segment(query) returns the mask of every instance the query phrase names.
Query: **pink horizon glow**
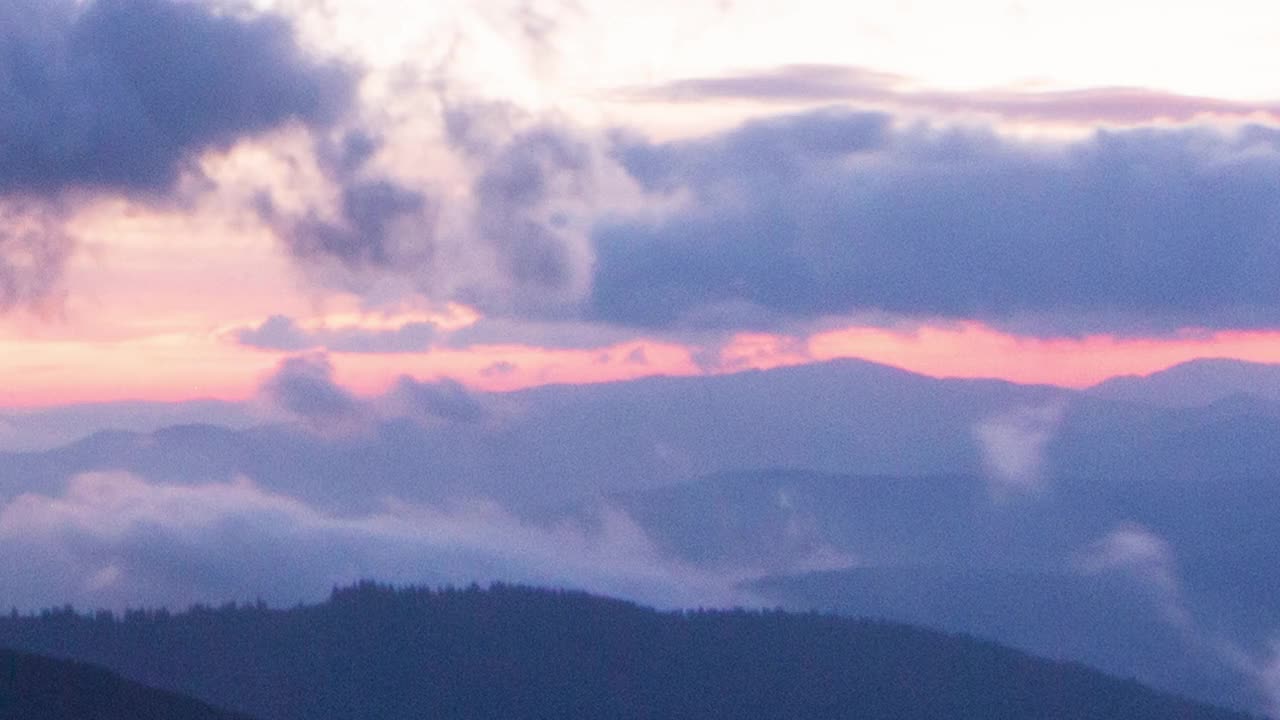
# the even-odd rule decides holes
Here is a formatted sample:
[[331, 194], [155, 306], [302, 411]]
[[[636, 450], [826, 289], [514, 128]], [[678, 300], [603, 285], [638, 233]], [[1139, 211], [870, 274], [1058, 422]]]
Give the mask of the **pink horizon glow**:
[[[630, 380], [653, 375], [686, 376], [766, 369], [846, 358], [859, 358], [938, 378], [994, 378], [1020, 383], [1083, 388], [1120, 375], [1146, 375], [1192, 359], [1211, 357], [1280, 364], [1280, 332], [1214, 332], [1155, 339], [1120, 338], [1102, 335], [1068, 339], [1040, 339], [1006, 334], [975, 322], [948, 326], [927, 326], [908, 332], [868, 327], [848, 327], [799, 338], [765, 334], [738, 334], [720, 350], [720, 364], [706, 368], [696, 363], [696, 348], [641, 338], [607, 347], [582, 350], [560, 350], [517, 345], [497, 345], [396, 355], [331, 353], [336, 382], [360, 395], [381, 393], [401, 374], [425, 380], [449, 376], [477, 390], [504, 392], [551, 384], [587, 384]], [[56, 356], [5, 368], [0, 374], [24, 378], [0, 390], [0, 407], [25, 408], [131, 400], [170, 402], [198, 399], [250, 400], [286, 353], [262, 352], [220, 343], [190, 345], [152, 353], [88, 345], [64, 350]]]

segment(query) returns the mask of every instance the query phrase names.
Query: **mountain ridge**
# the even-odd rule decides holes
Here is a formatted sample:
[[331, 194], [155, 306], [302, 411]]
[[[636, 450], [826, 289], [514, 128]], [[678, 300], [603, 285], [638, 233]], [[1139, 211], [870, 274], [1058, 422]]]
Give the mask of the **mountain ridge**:
[[776, 611], [704, 610], [660, 613], [637, 604], [578, 592], [505, 585], [459, 589], [394, 588], [367, 582], [336, 590], [326, 603], [278, 610], [257, 606], [196, 607], [184, 613], [134, 612], [121, 618], [57, 612], [38, 617], [0, 618], [0, 641], [100, 662], [126, 675], [272, 720], [519, 718], [556, 717], [629, 719], [886, 718], [1001, 720], [1018, 718], [1247, 720], [1250, 716], [1158, 693], [1130, 680], [1118, 680], [1076, 664], [1043, 660], [984, 641], [891, 623]]

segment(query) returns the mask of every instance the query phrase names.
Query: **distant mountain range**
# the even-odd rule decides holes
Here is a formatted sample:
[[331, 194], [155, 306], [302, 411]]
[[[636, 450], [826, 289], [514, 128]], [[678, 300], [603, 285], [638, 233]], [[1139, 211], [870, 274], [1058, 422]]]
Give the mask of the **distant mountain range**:
[[126, 680], [108, 671], [86, 664], [19, 653], [0, 649], [0, 720], [249, 720], [246, 716], [216, 710], [204, 703], [174, 693], [154, 689]]
[[[18, 578], [31, 555], [67, 564], [48, 570], [49, 588], [72, 587], [82, 603], [149, 573], [197, 588], [210, 599], [251, 599], [269, 577], [272, 599], [313, 599], [336, 580], [447, 561], [453, 574], [407, 576], [425, 583], [458, 576], [552, 582], [620, 592], [581, 567], [618, 562], [614, 549], [593, 554], [589, 542], [608, 533], [642, 555], [634, 582], [734, 582], [745, 601], [891, 618], [989, 637], [1054, 658], [1076, 660], [1217, 703], [1257, 710], [1280, 701], [1263, 693], [1280, 660], [1270, 640], [1280, 632], [1280, 565], [1274, 561], [1280, 524], [1280, 400], [1273, 391], [1280, 367], [1229, 361], [1196, 361], [1144, 378], [1120, 378], [1083, 391], [985, 380], [935, 379], [871, 363], [841, 361], [712, 377], [659, 378], [592, 386], [554, 386], [470, 398], [471, 412], [450, 417], [383, 417], [358, 431], [335, 435], [288, 423], [235, 428], [191, 423], [149, 431], [105, 431], [47, 451], [0, 453], [0, 508], [22, 495], [39, 499], [49, 523], [77, 522], [56, 546], [29, 545], [31, 532], [15, 529], [5, 540], [18, 556], [0, 555], [0, 577]], [[160, 488], [203, 488], [244, 475], [272, 497], [252, 496], [254, 516], [226, 515], [158, 530], [145, 518], [123, 528], [84, 515], [109, 500], [81, 490], [73, 507], [66, 502], [70, 479], [84, 472], [127, 471]], [[481, 526], [459, 546], [426, 557], [414, 547], [386, 560], [362, 533], [385, 508], [422, 505], [448, 512], [480, 500], [516, 517]], [[512, 575], [505, 555], [533, 541], [548, 543], [540, 572]], [[416, 520], [418, 524], [490, 522], [494, 510]], [[109, 553], [81, 540], [86, 527], [113, 538]], [[305, 542], [315, 556], [288, 555], [288, 542]], [[211, 499], [226, 504], [250, 491], [222, 490]], [[395, 542], [405, 531], [394, 523], [376, 542]], [[217, 553], [269, 558], [257, 565]], [[274, 553], [253, 553], [245, 543], [266, 543]], [[128, 513], [154, 500], [148, 496], [129, 501]], [[204, 546], [194, 539], [197, 530], [218, 540]], [[7, 516], [14, 523], [30, 514], [25, 506]], [[66, 601], [50, 590], [48, 605]]]
[[[1119, 378], [1083, 392], [986, 380], [939, 380], [864, 361], [839, 361], [721, 376], [654, 378], [598, 385], [541, 387], [513, 393], [476, 395], [476, 412], [461, 420], [384, 419], [361, 433], [336, 438], [286, 424], [247, 426], [249, 413], [221, 403], [150, 411], [138, 417], [211, 417], [221, 421], [148, 430], [109, 430], [42, 452], [0, 453], [0, 496], [59, 487], [70, 474], [94, 470], [129, 470], [153, 479], [189, 483], [246, 475], [265, 486], [349, 509], [379, 494], [436, 501], [459, 496], [487, 496], [525, 507], [543, 507], [585, 495], [642, 490], [723, 472], [777, 467], [865, 475], [990, 474], [993, 468], [1029, 484], [1034, 474], [1073, 475], [1198, 472], [1198, 468], [1273, 469], [1278, 456], [1270, 440], [1280, 414], [1280, 367], [1229, 361], [1195, 361], [1146, 378]], [[71, 408], [7, 419], [9, 423], [58, 425]], [[1041, 437], [1046, 465], [1037, 468], [1034, 456], [1005, 458]], [[118, 426], [115, 413], [101, 422]]]
[[[249, 607], [202, 608], [178, 614], [133, 612], [122, 619], [104, 615], [81, 616], [65, 611], [0, 620], [0, 643], [100, 663], [127, 676], [271, 720], [538, 718], [692, 720], [887, 718], [982, 720], [1041, 718], [1116, 720], [1246, 720], [1246, 716], [1151, 691], [1132, 681], [1117, 680], [1075, 664], [1045, 661], [978, 640], [888, 623], [776, 612], [720, 611], [660, 613], [627, 603], [580, 594], [506, 586], [443, 591], [397, 590], [366, 584], [336, 592], [327, 603], [284, 610]], [[94, 675], [87, 688], [62, 678], [70, 692], [116, 699], [110, 677]], [[219, 717], [204, 709], [183, 718]], [[137, 719], [171, 717], [139, 712]], [[74, 718], [113, 718], [117, 716], [86, 714]]]
[[194, 400], [182, 402], [122, 402], [94, 403], [47, 408], [15, 409], [0, 409], [0, 449], [11, 451], [38, 451], [56, 448], [81, 439], [95, 432], [105, 429], [147, 433], [166, 427], [183, 424], [209, 424], [240, 429], [262, 424], [267, 414], [249, 404], [215, 400]]

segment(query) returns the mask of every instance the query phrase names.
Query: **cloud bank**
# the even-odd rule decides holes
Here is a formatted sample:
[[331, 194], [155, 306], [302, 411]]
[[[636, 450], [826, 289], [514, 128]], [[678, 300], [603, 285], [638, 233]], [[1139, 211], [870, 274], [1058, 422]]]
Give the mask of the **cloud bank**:
[[891, 116], [834, 109], [757, 121], [718, 136], [656, 144], [623, 136], [615, 150], [628, 170], [652, 193], [678, 194], [686, 203], [659, 218], [610, 218], [595, 231], [596, 272], [587, 311], [593, 319], [638, 327], [774, 325], [861, 313], [923, 319], [972, 319], [1021, 332], [1052, 336], [1093, 332], [1150, 334], [1188, 327], [1237, 329], [1280, 325], [1280, 286], [1271, 280], [1280, 257], [1280, 131], [1258, 126], [1229, 131], [1189, 128], [1100, 131], [1086, 139], [1067, 142], [1020, 140], [979, 128], [899, 124]]
[[572, 524], [536, 526], [523, 523], [491, 504], [446, 511], [388, 500], [383, 511], [351, 516], [328, 513], [295, 499], [266, 491], [247, 479], [199, 486], [158, 485], [127, 474], [92, 474], [75, 477], [61, 496], [25, 494], [0, 507], [0, 593], [15, 606], [35, 608], [72, 602], [82, 607], [177, 606], [222, 599], [249, 600], [259, 597], [276, 606], [323, 599], [332, 587], [368, 577], [395, 583], [459, 584], [496, 579], [588, 589], [666, 606], [733, 603], [732, 581], [697, 572], [661, 558], [642, 531], [625, 514], [607, 513], [599, 526], [588, 529]]
[[293, 121], [316, 126], [337, 120], [351, 100], [353, 77], [348, 67], [311, 58], [299, 47], [289, 22], [277, 15], [235, 13], [212, 4], [166, 0], [6, 0], [0, 4], [0, 132], [0, 194], [46, 195], [73, 188], [95, 191], [158, 193], [170, 189], [203, 151], [227, 148], [242, 138]]

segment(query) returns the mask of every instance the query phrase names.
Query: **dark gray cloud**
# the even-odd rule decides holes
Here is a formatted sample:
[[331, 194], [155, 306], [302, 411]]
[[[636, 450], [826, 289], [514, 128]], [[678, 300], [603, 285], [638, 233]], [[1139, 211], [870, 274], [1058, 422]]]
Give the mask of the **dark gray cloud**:
[[494, 314], [530, 317], [557, 317], [581, 297], [589, 280], [590, 197], [597, 189], [595, 173], [600, 154], [593, 141], [599, 138], [555, 122], [534, 122], [514, 107], [503, 103], [458, 103], [442, 98], [446, 142], [464, 164], [470, 186], [468, 200], [445, 202], [429, 187], [398, 180], [377, 170], [369, 161], [382, 147], [374, 133], [353, 131], [339, 141], [320, 141], [317, 152], [322, 167], [336, 187], [338, 202], [299, 210], [281, 206], [268, 191], [259, 195], [257, 212], [276, 232], [291, 255], [310, 266], [339, 271], [321, 279], [361, 292], [390, 276], [435, 299], [461, 301]]
[[528, 123], [513, 107], [500, 103], [456, 103], [447, 105], [444, 118], [449, 143], [472, 165], [475, 174], [471, 190], [474, 206], [470, 224], [476, 242], [487, 250], [497, 268], [496, 287], [480, 287], [464, 290], [464, 299], [484, 308], [508, 314], [531, 316], [554, 316], [579, 295], [589, 276], [588, 212], [585, 207], [597, 189], [597, 154], [590, 136], [555, 122]]
[[554, 290], [567, 286], [572, 280], [572, 264], [571, 249], [558, 230], [561, 220], [553, 216], [544, 218], [541, 211], [548, 206], [559, 182], [564, 179], [571, 183], [585, 170], [590, 160], [589, 149], [564, 134], [544, 128], [518, 135], [490, 161], [475, 183], [474, 189], [478, 205], [476, 221], [479, 231], [497, 247], [506, 272], [519, 285]]
[[480, 371], [480, 374], [485, 377], [499, 377], [511, 374], [519, 369], [519, 366], [508, 361], [498, 361], [487, 366]]
[[863, 68], [831, 65], [793, 65], [757, 72], [714, 77], [686, 78], [659, 86], [626, 90], [624, 96], [634, 99], [685, 102], [709, 102], [729, 100], [787, 103], [819, 103], [848, 102], [935, 113], [978, 113], [1018, 120], [1134, 124], [1162, 121], [1186, 122], [1201, 116], [1264, 116], [1280, 119], [1280, 105], [1273, 103], [1249, 103], [1204, 97], [1188, 96], [1137, 87], [1103, 87], [1061, 91], [995, 90], [956, 92], [913, 89], [908, 78]]
[[315, 135], [312, 142], [316, 161], [336, 193], [336, 201], [314, 200], [301, 209], [280, 207], [272, 190], [261, 190], [255, 198], [257, 214], [273, 230], [290, 256], [311, 270], [332, 271], [325, 281], [363, 292], [374, 276], [391, 273], [408, 273], [407, 267], [420, 271], [434, 263], [435, 239], [440, 205], [426, 188], [415, 187], [370, 168], [371, 162], [384, 146], [384, 138], [369, 127], [354, 127], [336, 136]]
[[617, 156], [648, 189], [684, 192], [689, 202], [660, 219], [615, 219], [595, 229], [595, 283], [587, 312], [590, 319], [650, 328], [802, 320], [859, 313], [879, 313], [916, 318], [977, 319], [1024, 331], [1051, 334], [1091, 331], [1156, 332], [1182, 327], [1239, 328], [1280, 326], [1280, 172], [1280, 131], [1259, 125], [1228, 132], [1197, 128], [1100, 131], [1077, 142], [1024, 141], [978, 130], [894, 126], [886, 115], [829, 110], [758, 122], [712, 138], [656, 144], [619, 137]]
[[472, 424], [484, 420], [490, 413], [480, 398], [454, 379], [444, 378], [431, 382], [420, 382], [408, 377], [401, 377], [390, 392], [391, 397], [398, 401], [407, 417], [435, 419], [453, 423]]
[[365, 412], [363, 403], [334, 381], [332, 366], [325, 355], [317, 353], [288, 358], [281, 362], [275, 373], [262, 384], [261, 391], [264, 397], [278, 407], [319, 430], [346, 429], [360, 420]]
[[55, 209], [44, 204], [19, 201], [0, 202], [0, 312], [19, 306], [34, 306], [54, 295], [61, 282], [64, 268], [74, 246], [73, 240], [64, 228], [61, 214]]
[[319, 126], [336, 120], [350, 103], [354, 77], [349, 67], [308, 57], [298, 46], [290, 23], [276, 15], [225, 12], [208, 3], [167, 0], [1, 0], [0, 5], [0, 138], [0, 194], [48, 195], [71, 188], [132, 193], [163, 193], [204, 151], [227, 148], [242, 138], [293, 121]]
[[799, 175], [814, 167], [839, 165], [852, 155], [878, 150], [891, 140], [892, 116], [881, 113], [860, 113], [829, 109], [809, 113], [752, 121], [730, 132], [710, 138], [656, 145], [623, 133], [615, 134], [615, 154], [632, 177], [650, 191], [670, 191], [714, 181], [723, 188], [726, 180], [736, 177], [747, 183]]
[[312, 332], [299, 327], [293, 319], [283, 315], [273, 315], [258, 326], [241, 328], [232, 332], [233, 337], [241, 344], [260, 349], [292, 352], [314, 348], [322, 344], [314, 339]]
[[307, 329], [300, 327], [290, 316], [274, 315], [259, 325], [235, 330], [231, 334], [240, 344], [260, 349], [292, 352], [311, 349], [323, 349], [331, 352], [354, 353], [409, 353], [427, 351], [434, 345], [438, 334], [436, 326], [427, 322], [412, 322], [392, 329], [370, 329], [350, 327]]
[[297, 217], [280, 213], [269, 194], [259, 195], [258, 214], [276, 230], [292, 256], [303, 261], [335, 259], [347, 270], [384, 269], [394, 266], [401, 258], [399, 252], [407, 234], [416, 253], [429, 246], [433, 228], [433, 208], [426, 194], [384, 178], [352, 180], [342, 185], [335, 218], [313, 209]]

